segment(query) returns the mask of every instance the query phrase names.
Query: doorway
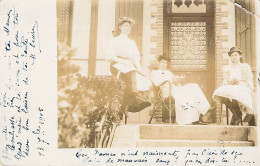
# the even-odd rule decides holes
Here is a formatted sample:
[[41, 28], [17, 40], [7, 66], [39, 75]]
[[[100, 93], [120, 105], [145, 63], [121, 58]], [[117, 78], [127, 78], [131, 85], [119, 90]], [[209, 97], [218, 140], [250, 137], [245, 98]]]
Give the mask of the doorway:
[[171, 69], [174, 74], [187, 76], [183, 79], [182, 84], [193, 83], [197, 83], [200, 87], [206, 96], [209, 101], [212, 101], [211, 97], [213, 92], [215, 88], [215, 62], [214, 17], [214, 1], [210, 0], [189, 1], [183, 0], [164, 0], [164, 24], [163, 22], [164, 29], [164, 54], [168, 56], [171, 60]]

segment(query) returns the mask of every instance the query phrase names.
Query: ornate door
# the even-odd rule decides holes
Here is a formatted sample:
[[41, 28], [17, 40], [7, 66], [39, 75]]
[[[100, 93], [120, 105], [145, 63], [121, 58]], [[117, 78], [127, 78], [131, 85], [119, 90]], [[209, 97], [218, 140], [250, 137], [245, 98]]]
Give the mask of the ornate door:
[[193, 83], [197, 83], [201, 88], [206, 96], [210, 101], [214, 88], [215, 79], [214, 64], [214, 25], [214, 1], [210, 0], [206, 1], [207, 0], [188, 1], [190, 0], [167, 0], [164, 4], [164, 53], [171, 58], [171, 69], [174, 74], [182, 75], [182, 74], [186, 75], [185, 79], [183, 80], [182, 84]]

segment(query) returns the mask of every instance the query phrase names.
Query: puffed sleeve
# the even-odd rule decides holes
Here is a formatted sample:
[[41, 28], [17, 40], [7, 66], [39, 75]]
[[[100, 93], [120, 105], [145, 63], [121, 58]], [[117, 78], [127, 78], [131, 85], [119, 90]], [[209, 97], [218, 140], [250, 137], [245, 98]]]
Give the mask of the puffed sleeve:
[[224, 67], [223, 72], [223, 81], [222, 85], [227, 85], [229, 81], [230, 70], [229, 66], [225, 66], [227, 67]]
[[246, 80], [249, 87], [249, 88], [253, 89], [253, 76], [252, 71], [250, 65], [246, 64], [245, 66], [245, 70]]

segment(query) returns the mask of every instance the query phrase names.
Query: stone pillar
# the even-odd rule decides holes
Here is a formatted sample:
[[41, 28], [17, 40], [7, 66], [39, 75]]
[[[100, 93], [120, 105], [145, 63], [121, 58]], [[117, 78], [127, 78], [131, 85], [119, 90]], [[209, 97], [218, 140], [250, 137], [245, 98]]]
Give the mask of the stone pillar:
[[151, 45], [152, 45], [150, 50], [152, 58], [156, 58], [156, 55], [160, 55], [163, 54], [163, 0], [152, 0], [151, 5], [152, 10], [151, 15], [152, 20], [151, 27], [152, 32], [151, 39]]

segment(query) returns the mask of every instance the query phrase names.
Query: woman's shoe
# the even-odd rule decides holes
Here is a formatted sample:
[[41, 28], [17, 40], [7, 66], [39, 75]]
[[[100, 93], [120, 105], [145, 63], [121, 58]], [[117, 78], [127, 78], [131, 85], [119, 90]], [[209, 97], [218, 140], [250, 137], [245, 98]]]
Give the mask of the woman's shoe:
[[230, 125], [233, 125], [238, 126], [241, 122], [241, 117], [239, 118], [236, 116], [232, 115], [232, 116], [231, 120]]
[[251, 126], [256, 126], [255, 117], [254, 116], [256, 115], [252, 114], [247, 114], [244, 118], [242, 122], [248, 122], [248, 125]]
[[235, 125], [235, 118], [233, 114], [231, 120], [230, 125]]
[[199, 125], [200, 123], [200, 121], [196, 121], [194, 122], [190, 123], [193, 125]]
[[208, 111], [209, 112], [215, 111], [216, 110], [216, 106], [213, 106], [209, 108]]
[[214, 123], [214, 121], [212, 117], [212, 113], [216, 110], [216, 107], [214, 106], [212, 107], [210, 107], [205, 115], [201, 115], [199, 119], [201, 123], [205, 123], [203, 124], [208, 123]]
[[212, 122], [208, 122], [204, 119], [206, 119], [205, 116], [205, 114], [204, 116], [202, 115], [201, 115], [198, 122], [201, 124], [208, 124]]
[[239, 125], [241, 121], [240, 120], [236, 120], [234, 123], [235, 126], [238, 126]]

